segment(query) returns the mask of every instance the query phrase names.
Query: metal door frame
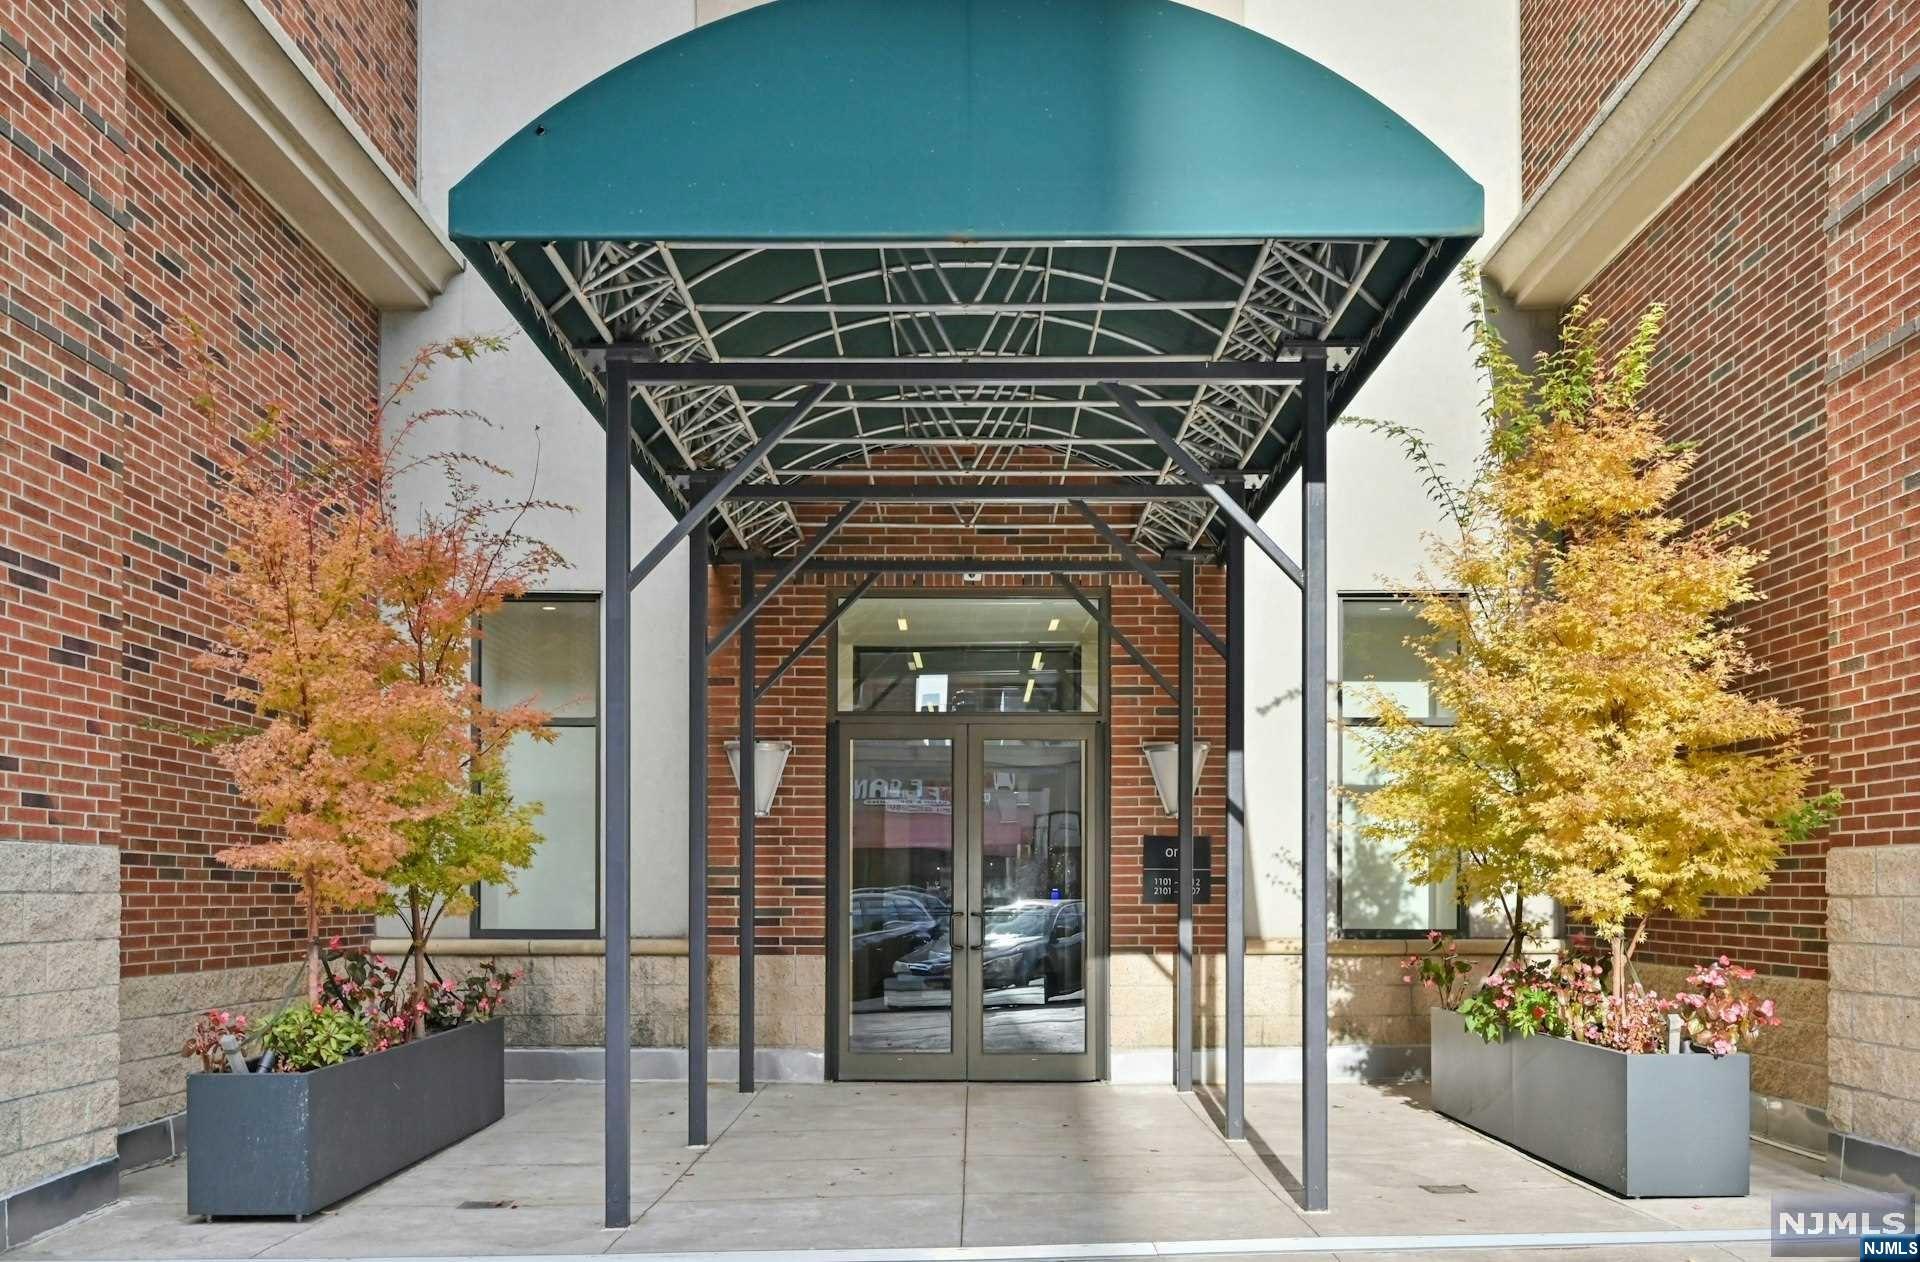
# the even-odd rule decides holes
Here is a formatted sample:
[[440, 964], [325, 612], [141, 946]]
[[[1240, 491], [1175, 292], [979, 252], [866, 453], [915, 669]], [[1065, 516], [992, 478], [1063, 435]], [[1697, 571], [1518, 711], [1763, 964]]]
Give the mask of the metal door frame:
[[[843, 717], [830, 725], [828, 873], [828, 1014], [829, 1078], [852, 1081], [1089, 1081], [1097, 1079], [1106, 1063], [1107, 1015], [1106, 1011], [1108, 891], [1105, 722], [1097, 714], [972, 717], [943, 714], [912, 717]], [[1085, 802], [1082, 821], [1083, 923], [1087, 941], [1083, 963], [1086, 1045], [1081, 1053], [986, 1053], [984, 1045], [980, 952], [968, 952], [966, 966], [953, 974], [953, 1012], [960, 1014], [949, 1053], [856, 1051], [850, 1047], [851, 949], [848, 918], [851, 896], [848, 794], [854, 740], [946, 739], [952, 742], [955, 783], [954, 815], [954, 918], [959, 921], [980, 904], [982, 835], [978, 829], [983, 741], [991, 739], [1077, 739], [1082, 741]]]
[[1091, 1081], [1097, 1079], [1104, 1022], [1095, 1015], [1104, 1011], [1105, 942], [1101, 930], [1106, 921], [1108, 871], [1105, 847], [1105, 783], [1100, 726], [1095, 720], [1054, 717], [1053, 722], [983, 720], [966, 722], [969, 800], [974, 809], [968, 824], [969, 900], [973, 907], [982, 907], [984, 832], [979, 825], [986, 787], [984, 745], [989, 740], [1078, 740], [1082, 746], [1082, 922], [1086, 940], [1082, 964], [1084, 1045], [1079, 1053], [987, 1052], [984, 1046], [984, 958], [980, 950], [970, 951], [971, 1001], [965, 1027], [967, 1038], [966, 1075], [969, 1081]]

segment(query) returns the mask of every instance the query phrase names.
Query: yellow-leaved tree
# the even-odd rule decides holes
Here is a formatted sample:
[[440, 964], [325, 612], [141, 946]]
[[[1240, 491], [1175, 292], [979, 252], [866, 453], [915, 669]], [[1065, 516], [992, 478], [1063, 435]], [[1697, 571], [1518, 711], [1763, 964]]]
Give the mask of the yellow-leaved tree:
[[1385, 785], [1366, 795], [1359, 827], [1368, 839], [1396, 846], [1401, 865], [1422, 885], [1457, 877], [1463, 898], [1502, 906], [1516, 950], [1525, 934], [1522, 899], [1546, 893], [1612, 945], [1616, 992], [1653, 917], [1699, 917], [1708, 897], [1746, 895], [1765, 885], [1786, 840], [1803, 837], [1830, 816], [1831, 800], [1806, 798], [1811, 769], [1800, 748], [1800, 718], [1787, 706], [1740, 690], [1756, 666], [1728, 612], [1758, 596], [1751, 576], [1763, 555], [1728, 539], [1738, 517], [1688, 528], [1671, 509], [1696, 455], [1664, 439], [1656, 418], [1640, 403], [1664, 313], [1653, 306], [1609, 355], [1606, 324], [1579, 302], [1563, 321], [1560, 348], [1522, 369], [1480, 310], [1474, 332], [1478, 361], [1489, 382], [1486, 448], [1470, 483], [1454, 486], [1413, 434], [1373, 421], [1406, 441], [1459, 532], [1436, 543], [1419, 608], [1431, 631], [1413, 644], [1431, 670], [1436, 703], [1455, 717], [1451, 727], [1427, 726], [1376, 689], [1379, 727], [1362, 732]]

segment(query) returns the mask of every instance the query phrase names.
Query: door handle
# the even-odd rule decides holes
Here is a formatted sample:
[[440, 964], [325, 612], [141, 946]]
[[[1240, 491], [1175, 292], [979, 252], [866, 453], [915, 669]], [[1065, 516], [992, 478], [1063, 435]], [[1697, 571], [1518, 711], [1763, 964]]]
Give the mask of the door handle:
[[957, 923], [950, 931], [950, 940], [955, 954], [965, 951], [969, 945], [967, 927], [967, 912], [955, 909], [951, 914], [951, 919]]

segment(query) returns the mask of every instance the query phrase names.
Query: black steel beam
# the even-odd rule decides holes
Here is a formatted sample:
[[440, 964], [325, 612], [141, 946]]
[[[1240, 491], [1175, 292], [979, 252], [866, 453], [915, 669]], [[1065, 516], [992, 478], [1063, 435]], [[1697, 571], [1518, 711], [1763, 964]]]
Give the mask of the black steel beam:
[[[636, 588], [673, 549], [697, 527], [705, 524], [709, 515], [727, 496], [808, 414], [831, 387], [826, 383], [816, 381], [780, 419], [754, 443], [745, 456], [716, 478], [704, 494], [631, 571], [627, 581], [629, 589]], [[632, 362], [622, 362], [623, 373], [631, 374]]]
[[718, 652], [733, 636], [750, 623], [757, 614], [788, 581], [801, 571], [814, 556], [862, 505], [856, 501], [846, 505], [805, 542], [787, 564], [773, 575], [766, 587], [753, 594], [707, 647], [708, 658]]
[[1131, 423], [1159, 446], [1182, 475], [1216, 504], [1218, 510], [1249, 538], [1298, 586], [1303, 582], [1302, 569], [1258, 523], [1223, 485], [1156, 420], [1142, 408], [1132, 390], [1118, 382], [1106, 381], [1100, 385]]
[[1170, 699], [1178, 701], [1178, 694], [1162, 673], [1087, 595], [1082, 589], [1063, 573], [1056, 572], [1052, 576], [1102, 627], [1128, 654], [1133, 661], [1158, 684]]
[[[1181, 598], [1154, 569], [1141, 560], [1130, 546], [1096, 513], [1084, 501], [1074, 500], [1072, 505], [1124, 562], [1168, 602], [1180, 616], [1183, 624], [1201, 634], [1223, 658], [1228, 654], [1227, 645], [1199, 616], [1189, 603]], [[1180, 563], [1183, 570], [1192, 562], [1184, 560]]]
[[1328, 1206], [1328, 862], [1329, 755], [1328, 694], [1327, 452], [1328, 403], [1324, 363], [1316, 363], [1306, 384], [1307, 402], [1302, 437], [1302, 531], [1305, 578], [1302, 606], [1303, 827], [1302, 832], [1303, 975], [1302, 1174], [1304, 1209], [1323, 1210]]
[[[1108, 557], [1036, 556], [1023, 559], [960, 557], [923, 558], [863, 557], [814, 558], [805, 569], [811, 573], [872, 573], [886, 575], [936, 574], [941, 575], [1029, 575], [1048, 576], [1056, 572], [1091, 574], [1137, 573], [1141, 564], [1159, 572], [1177, 573], [1179, 560], [1171, 556], [1142, 560], [1135, 554], [1136, 564]], [[735, 560], [740, 554], [729, 553], [720, 558], [724, 561]], [[1210, 563], [1195, 557], [1197, 565]]]
[[[752, 1093], [755, 1088], [755, 923], [757, 750], [756, 745], [756, 627], [750, 618], [739, 631], [740, 646], [739, 695], [740, 722], [737, 784], [739, 793], [739, 860], [738, 899], [739, 950], [737, 986], [739, 994], [738, 1079], [741, 1093]], [[752, 601], [755, 589], [755, 566], [750, 558], [738, 566], [742, 606]]]
[[726, 497], [734, 501], [782, 501], [801, 502], [859, 500], [881, 502], [908, 501], [941, 503], [1003, 502], [1022, 503], [1059, 503], [1075, 499], [1135, 502], [1210, 498], [1206, 488], [1175, 483], [1125, 482], [1072, 484], [985, 484], [967, 485], [908, 483], [860, 485], [849, 482], [809, 482], [736, 486]]
[[641, 384], [693, 384], [763, 386], [827, 383], [834, 385], [935, 385], [1054, 384], [1071, 386], [1116, 381], [1153, 385], [1270, 385], [1304, 380], [1306, 360], [1275, 361], [1130, 360], [1110, 359], [1048, 360], [1030, 357], [965, 358], [935, 356], [886, 360], [805, 359], [667, 363], [634, 356], [634, 350], [617, 345], [606, 348], [609, 362], [625, 357], [632, 380]]
[[629, 1148], [631, 1095], [630, 1001], [631, 645], [631, 592], [625, 580], [629, 571], [632, 433], [629, 412], [631, 401], [620, 365], [610, 365], [605, 420], [604, 476], [605, 480], [603, 640], [605, 721], [600, 811], [606, 871], [603, 932], [605, 940], [604, 1121], [604, 1226], [621, 1229], [631, 1224]]
[[825, 617], [780, 663], [764, 682], [755, 689], [755, 699], [760, 699], [832, 628], [843, 613], [878, 580], [878, 574], [869, 574], [844, 597], [836, 600]]

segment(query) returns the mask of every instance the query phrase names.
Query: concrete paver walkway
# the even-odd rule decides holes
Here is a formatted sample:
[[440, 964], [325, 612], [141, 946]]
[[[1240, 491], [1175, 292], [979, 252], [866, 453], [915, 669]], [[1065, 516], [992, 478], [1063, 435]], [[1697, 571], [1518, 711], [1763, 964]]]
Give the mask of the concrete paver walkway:
[[[122, 1202], [10, 1253], [7, 1258], [360, 1258], [950, 1247], [1128, 1245], [1163, 1242], [1266, 1240], [1292, 1258], [1335, 1257], [1310, 1251], [1317, 1236], [1369, 1258], [1431, 1256], [1435, 1242], [1409, 1239], [1397, 1254], [1388, 1238], [1548, 1232], [1641, 1232], [1766, 1228], [1769, 1192], [1820, 1185], [1819, 1163], [1756, 1144], [1753, 1195], [1738, 1199], [1621, 1201], [1427, 1111], [1422, 1087], [1334, 1087], [1331, 1114], [1331, 1211], [1301, 1215], [1288, 1191], [1298, 1134], [1298, 1088], [1250, 1088], [1250, 1143], [1225, 1144], [1206, 1115], [1207, 1102], [1156, 1088], [1074, 1085], [892, 1084], [772, 1085], [751, 1096], [716, 1089], [709, 1100], [716, 1141], [704, 1152], [684, 1148], [683, 1087], [668, 1083], [635, 1084], [632, 1171], [636, 1224], [624, 1231], [603, 1230], [599, 1085], [510, 1083], [505, 1120], [302, 1224], [281, 1220], [199, 1222], [186, 1216], [184, 1161], [127, 1175]], [[1765, 1242], [1596, 1246], [1591, 1256], [1657, 1262], [1683, 1258], [1766, 1257]], [[1532, 1251], [1447, 1250], [1447, 1258], [1534, 1256]]]

